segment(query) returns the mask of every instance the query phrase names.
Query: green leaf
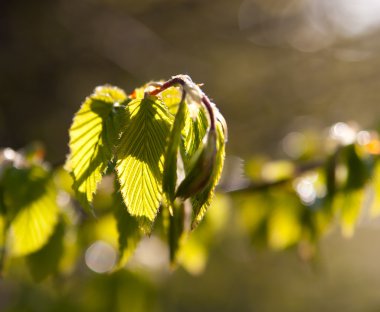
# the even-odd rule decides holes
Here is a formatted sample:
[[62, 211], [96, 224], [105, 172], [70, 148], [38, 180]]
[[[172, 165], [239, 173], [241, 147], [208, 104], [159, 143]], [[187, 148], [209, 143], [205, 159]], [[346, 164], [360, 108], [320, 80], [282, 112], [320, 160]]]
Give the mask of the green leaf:
[[175, 263], [176, 255], [180, 247], [184, 232], [185, 214], [185, 206], [184, 208], [185, 203], [178, 200], [173, 203], [173, 215], [169, 217], [169, 233], [168, 237], [169, 241], [169, 249], [170, 261], [173, 266]]
[[372, 183], [372, 187], [374, 192], [374, 196], [373, 201], [371, 206], [371, 210], [370, 212], [371, 216], [376, 217], [380, 214], [380, 164], [379, 159], [377, 159], [374, 166], [372, 178], [371, 177]]
[[200, 192], [194, 195], [192, 199], [193, 213], [192, 228], [195, 228], [198, 223], [202, 220], [206, 211], [209, 206], [213, 196], [215, 188], [219, 181], [222, 173], [224, 163], [225, 155], [225, 138], [223, 129], [221, 124], [218, 122], [216, 123], [217, 131], [217, 151], [213, 168], [211, 175], [211, 179], [208, 184], [207, 187]]
[[119, 268], [125, 265], [126, 263], [132, 255], [142, 237], [139, 227], [138, 223], [135, 218], [130, 215], [127, 210], [123, 202], [123, 199], [120, 193], [118, 187], [114, 194], [114, 200], [115, 216], [117, 224], [119, 249], [119, 253], [118, 266]]
[[[6, 214], [6, 209], [4, 201], [4, 191], [2, 186], [0, 183], [0, 216]], [[1, 167], [0, 171], [2, 169]]]
[[103, 87], [97, 87], [92, 95], [85, 100], [80, 109], [76, 114], [69, 132], [70, 136], [70, 141], [69, 145], [71, 151], [66, 166], [72, 174], [74, 181], [73, 187], [81, 204], [87, 208], [89, 208], [98, 184], [106, 170], [110, 160], [112, 159], [112, 149], [116, 142], [122, 117], [120, 106], [122, 102], [126, 101], [126, 96], [124, 92], [116, 87], [105, 86]]
[[206, 137], [197, 151], [189, 161], [189, 169], [184, 180], [179, 185], [175, 196], [184, 199], [188, 198], [203, 190], [208, 184], [212, 176], [214, 165], [217, 149], [216, 135], [216, 131], [210, 131], [208, 132]]
[[58, 219], [58, 207], [56, 201], [56, 190], [51, 179], [50, 173], [42, 167], [36, 165], [29, 168], [20, 169], [10, 168], [4, 173], [3, 183], [5, 188], [4, 195], [4, 200], [7, 207], [7, 216], [10, 221], [10, 226], [8, 234], [8, 249], [11, 255], [16, 256], [22, 256], [36, 251], [46, 244], [53, 231]]
[[186, 104], [182, 100], [175, 118], [174, 123], [170, 134], [167, 149], [165, 155], [164, 167], [163, 184], [163, 190], [167, 195], [168, 199], [173, 202], [175, 198], [175, 190], [177, 182], [177, 163], [178, 149], [180, 145], [181, 139], [181, 132], [184, 125], [185, 119], [185, 114]]
[[345, 154], [348, 172], [348, 174], [345, 188], [350, 190], [359, 189], [363, 187], [369, 178], [369, 166], [365, 163], [364, 159], [361, 159], [356, 149], [355, 145], [352, 144], [345, 147]]
[[166, 107], [155, 97], [150, 97], [143, 99], [137, 99], [130, 102], [127, 108], [130, 117], [129, 121], [123, 129], [117, 149], [117, 161], [116, 168], [121, 191], [125, 203], [130, 214], [139, 218], [142, 223], [151, 223], [155, 218], [161, 202], [162, 196], [162, 185], [163, 157], [165, 150], [166, 141], [169, 135], [171, 120], [170, 115]]
[[275, 250], [281, 250], [296, 244], [297, 242], [301, 240], [302, 230], [301, 218], [300, 217], [302, 209], [298, 203], [298, 198], [293, 194], [289, 193], [288, 192], [281, 203], [278, 199], [281, 197], [277, 197], [278, 203], [271, 213], [268, 220], [268, 243], [271, 248]]
[[[202, 140], [206, 134], [208, 127], [208, 122], [207, 117], [203, 108], [199, 107], [194, 104], [190, 104], [192, 105], [186, 107], [186, 111], [185, 113], [186, 117], [185, 122], [185, 126], [183, 130], [184, 138], [185, 138], [183, 144], [185, 165], [187, 170], [189, 165], [188, 161], [193, 157], [202, 142]], [[192, 117], [195, 113], [195, 118]]]
[[331, 200], [334, 196], [336, 192], [336, 186], [337, 188], [336, 181], [336, 174], [337, 160], [338, 156], [335, 152], [334, 154], [328, 157], [326, 163], [324, 167], [324, 171], [326, 187], [326, 196]]
[[162, 101], [168, 108], [170, 112], [174, 115], [178, 110], [179, 112], [179, 105], [181, 101], [182, 95], [182, 91], [180, 88], [172, 87], [161, 92], [158, 96]]
[[342, 233], [345, 237], [351, 237], [354, 233], [355, 227], [358, 222], [365, 198], [363, 189], [357, 189], [355, 190], [345, 191], [337, 194], [334, 200], [334, 209], [338, 214], [340, 221]]
[[26, 259], [29, 270], [33, 278], [37, 283], [43, 280], [48, 277], [48, 276], [57, 272], [59, 267], [59, 263], [63, 255], [64, 247], [63, 241], [65, 232], [65, 226], [63, 221], [60, 221], [56, 226], [53, 234], [50, 238], [47, 244], [42, 248], [36, 252], [28, 255]]

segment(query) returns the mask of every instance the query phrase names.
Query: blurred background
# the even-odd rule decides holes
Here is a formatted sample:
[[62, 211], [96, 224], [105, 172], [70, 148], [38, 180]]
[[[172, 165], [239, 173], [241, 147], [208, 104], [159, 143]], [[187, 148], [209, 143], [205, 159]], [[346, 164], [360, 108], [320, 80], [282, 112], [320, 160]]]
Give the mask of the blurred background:
[[[228, 155], [245, 159], [255, 155], [269, 155], [273, 158], [292, 156], [283, 139], [290, 133], [310, 130], [323, 132], [326, 127], [339, 121], [356, 122], [363, 128], [376, 128], [380, 119], [380, 2], [376, 0], [151, 0], [62, 0], [18, 1], [2, 0], [0, 4], [0, 145], [18, 149], [33, 141], [41, 141], [46, 147], [48, 161], [60, 164], [68, 152], [68, 130], [73, 116], [82, 101], [98, 85], [107, 83], [121, 87], [128, 92], [150, 80], [166, 79], [175, 74], [189, 74], [197, 83], [204, 83], [203, 89], [215, 102], [227, 120], [229, 127]], [[163, 276], [146, 270], [139, 273], [125, 271], [109, 276], [88, 271], [83, 278], [71, 281], [60, 297], [44, 286], [0, 280], [0, 311], [49, 311], [65, 307], [69, 310], [96, 311], [154, 310], [159, 311], [374, 311], [380, 310], [379, 226], [376, 220], [363, 224], [350, 240], [342, 239], [339, 233], [332, 233], [320, 243], [320, 251], [314, 263], [301, 262], [293, 251], [271, 252], [254, 249], [235, 232], [221, 234], [211, 252], [209, 263], [202, 274], [194, 276], [181, 269]], [[89, 302], [104, 295], [101, 301]]]

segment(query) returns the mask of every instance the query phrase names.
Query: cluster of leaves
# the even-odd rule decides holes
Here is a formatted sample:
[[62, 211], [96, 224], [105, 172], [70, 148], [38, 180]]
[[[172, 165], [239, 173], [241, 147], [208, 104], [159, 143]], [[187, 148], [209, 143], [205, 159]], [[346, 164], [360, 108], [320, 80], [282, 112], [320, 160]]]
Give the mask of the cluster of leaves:
[[[209, 206], [223, 167], [226, 125], [223, 118], [201, 89], [186, 76], [177, 76], [165, 83], [154, 82], [137, 89], [128, 97], [120, 88], [106, 85], [96, 88], [93, 94], [87, 97], [74, 118], [70, 131], [70, 153], [65, 166], [72, 176], [72, 190], [67, 189], [67, 183], [62, 183], [62, 172], [52, 171], [42, 158], [43, 151], [39, 147], [17, 152], [8, 148], [3, 150], [1, 156], [0, 202], [1, 262], [6, 258], [26, 257], [29, 268], [34, 278], [40, 280], [59, 268], [64, 247], [66, 253], [75, 253], [72, 242], [67, 250], [69, 226], [86, 227], [80, 212], [71, 205], [60, 205], [59, 195], [72, 196], [88, 211], [98, 214], [93, 207], [94, 198], [102, 178], [107, 174], [113, 181], [113, 193], [109, 204], [118, 234], [119, 256], [119, 267], [123, 265], [132, 254], [138, 243], [146, 235], [152, 235], [153, 231], [168, 242], [172, 264], [181, 243], [200, 222]], [[98, 228], [105, 222], [109, 229], [109, 209], [100, 212]], [[86, 230], [75, 234], [76, 240], [86, 240]], [[94, 236], [98, 230], [92, 229]]]
[[[1, 250], [0, 269], [4, 267], [5, 256], [12, 257], [26, 256], [29, 267], [37, 279], [42, 278], [47, 271], [52, 272], [57, 268], [44, 266], [37, 254], [40, 252], [44, 254], [43, 247], [48, 245], [49, 239], [58, 240], [62, 237], [63, 220], [61, 220], [59, 208], [56, 200], [57, 196], [57, 190], [52, 178], [52, 173], [46, 164], [42, 162], [43, 150], [38, 146], [33, 146], [18, 153], [8, 148], [1, 151], [0, 158], [0, 246]], [[59, 257], [60, 244], [54, 244], [55, 257]], [[42, 270], [34, 270], [41, 266]]]
[[[344, 237], [351, 237], [360, 220], [365, 220], [379, 215], [380, 209], [379, 193], [380, 164], [379, 160], [380, 144], [377, 133], [352, 129], [348, 124], [339, 123], [331, 127], [328, 137], [315, 144], [319, 155], [308, 152], [292, 161], [286, 160], [278, 161], [264, 161], [258, 158], [247, 162], [246, 167], [246, 173], [250, 180], [249, 184], [231, 193], [236, 206], [239, 207], [239, 217], [240, 224], [247, 232], [255, 246], [268, 247], [276, 250], [280, 250], [291, 247], [298, 247], [301, 257], [309, 259], [316, 253], [316, 245], [320, 239], [338, 225]], [[350, 130], [349, 139], [337, 138], [331, 135], [332, 129], [343, 126]]]
[[[168, 243], [171, 263], [178, 262], [191, 272], [200, 273], [204, 267], [207, 253], [220, 235], [227, 220], [237, 220], [243, 235], [249, 235], [255, 246], [263, 246], [278, 250], [297, 246], [301, 256], [307, 259], [313, 256], [318, 240], [338, 224], [344, 236], [351, 236], [364, 211], [370, 211], [370, 217], [380, 214], [380, 196], [378, 191], [380, 180], [380, 141], [376, 132], [353, 130], [347, 124], [339, 123], [332, 127], [335, 137], [324, 138], [311, 150], [303, 141], [297, 148], [306, 150], [292, 160], [268, 161], [257, 158], [246, 162], [243, 184], [233, 185], [236, 177], [227, 171], [212, 206], [213, 193], [221, 176], [225, 155], [226, 126], [223, 118], [204, 93], [186, 76], [177, 76], [166, 82], [152, 82], [127, 95], [121, 89], [110, 86], [98, 87], [84, 102], [74, 118], [70, 131], [70, 152], [65, 166], [71, 175], [59, 168], [52, 170], [43, 160], [43, 151], [38, 145], [17, 152], [7, 148], [0, 150], [0, 273], [9, 259], [25, 259], [30, 272], [36, 280], [41, 280], [52, 273], [74, 270], [84, 249], [91, 250], [95, 240], [108, 243], [119, 250], [118, 261], [104, 271], [124, 266], [144, 236], [155, 236]], [[342, 129], [348, 129], [348, 138], [338, 135]], [[82, 208], [97, 216], [88, 216]], [[229, 207], [237, 208], [229, 215]], [[199, 225], [194, 234], [188, 234]], [[206, 219], [200, 224], [206, 213]]]
[[197, 85], [192, 82], [188, 76], [177, 76], [165, 83], [154, 82], [135, 90], [129, 97], [120, 88], [109, 86], [97, 87], [92, 95], [85, 100], [80, 109], [75, 115], [70, 131], [70, 153], [66, 166], [71, 173], [74, 180], [73, 187], [80, 204], [92, 211], [92, 202], [99, 183], [105, 174], [115, 174], [115, 212], [118, 225], [121, 263], [124, 255], [130, 255], [132, 250], [143, 235], [152, 233], [155, 223], [159, 219], [161, 230], [168, 239], [172, 262], [183, 236], [201, 221], [208, 207], [223, 167], [225, 138], [225, 124], [222, 116]]

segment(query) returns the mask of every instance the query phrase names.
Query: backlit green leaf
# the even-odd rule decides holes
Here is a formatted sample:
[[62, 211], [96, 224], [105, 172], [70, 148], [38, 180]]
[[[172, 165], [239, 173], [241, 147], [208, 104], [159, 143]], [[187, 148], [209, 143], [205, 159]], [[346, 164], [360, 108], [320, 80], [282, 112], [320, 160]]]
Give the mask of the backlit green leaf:
[[3, 182], [5, 186], [4, 199], [7, 209], [7, 216], [10, 221], [10, 226], [8, 234], [8, 244], [9, 253], [14, 256], [23, 256], [38, 250], [45, 245], [53, 232], [58, 218], [58, 207], [56, 203], [56, 198], [57, 194], [50, 177], [50, 173], [40, 166], [33, 166], [30, 168], [20, 169], [10, 168], [5, 172]]
[[42, 248], [34, 253], [28, 255], [27, 259], [27, 264], [30, 272], [34, 280], [38, 282], [57, 272], [59, 268], [59, 263], [63, 255], [64, 247], [63, 241], [65, 232], [65, 226], [63, 220], [56, 225], [53, 235], [50, 238], [47, 244]]
[[225, 139], [223, 129], [221, 124], [217, 122], [216, 126], [217, 128], [217, 151], [215, 159], [215, 163], [213, 167], [213, 171], [211, 173], [211, 179], [205, 189], [198, 193], [194, 195], [192, 199], [193, 211], [193, 216], [192, 227], [194, 228], [203, 218], [206, 211], [209, 206], [213, 196], [215, 188], [219, 181], [222, 173], [225, 156]]
[[169, 251], [171, 264], [174, 265], [175, 263], [176, 255], [179, 249], [183, 238], [185, 226], [184, 227], [185, 219], [185, 203], [177, 200], [173, 205], [173, 215], [169, 217], [169, 233], [168, 237], [169, 241]]
[[301, 239], [302, 231], [302, 226], [300, 217], [302, 209], [298, 203], [298, 198], [293, 193], [288, 193], [282, 198], [278, 196], [275, 200], [276, 206], [269, 217], [267, 225], [268, 227], [268, 243], [270, 247], [276, 250], [280, 250], [291, 246], [297, 243]]
[[[0, 249], [4, 250], [5, 246], [5, 241], [6, 227], [6, 223], [5, 216], [4, 216], [0, 214]], [[1, 251], [0, 253], [1, 255]]]
[[356, 189], [358, 190], [345, 191], [337, 194], [334, 200], [334, 209], [339, 217], [343, 236], [350, 237], [354, 234], [355, 227], [357, 223], [363, 206], [364, 200], [364, 189]]
[[369, 178], [369, 169], [368, 164], [366, 164], [365, 160], [360, 157], [355, 146], [356, 145], [347, 145], [344, 150], [345, 154], [348, 172], [346, 184], [346, 189], [357, 189], [362, 188]]
[[380, 214], [380, 164], [379, 160], [377, 160], [374, 167], [373, 171], [373, 175], [371, 179], [374, 192], [374, 196], [373, 201], [371, 207], [371, 216], [376, 217]]
[[179, 88], [173, 87], [165, 90], [158, 95], [158, 96], [162, 101], [168, 108], [171, 113], [174, 114], [179, 110], [179, 105], [181, 101], [182, 92]]
[[120, 104], [126, 100], [126, 96], [123, 91], [115, 87], [106, 86], [96, 88], [93, 94], [86, 99], [75, 116], [70, 131], [70, 141], [69, 145], [71, 151], [66, 166], [71, 172], [74, 179], [74, 183], [73, 187], [77, 194], [78, 199], [86, 208], [91, 203], [98, 184], [106, 170], [110, 160], [112, 159], [112, 149], [116, 142], [118, 135], [120, 123]]
[[177, 180], [177, 163], [178, 149], [180, 145], [181, 139], [181, 132], [184, 125], [185, 119], [185, 113], [186, 105], [184, 101], [182, 101], [177, 112], [171, 132], [169, 138], [167, 149], [165, 155], [164, 167], [163, 186], [163, 190], [167, 195], [170, 201], [173, 201], [175, 197], [175, 191]]
[[176, 193], [176, 197], [180, 197], [184, 199], [188, 198], [202, 191], [208, 184], [212, 178], [213, 169], [214, 167], [217, 149], [216, 135], [216, 131], [213, 130], [208, 132], [200, 147], [199, 147], [197, 151], [192, 157], [189, 162], [189, 168], [184, 180], [179, 185]]
[[[203, 108], [199, 107], [194, 104], [190, 104], [192, 105], [186, 107], [186, 117], [185, 126], [183, 130], [185, 139], [184, 140], [184, 160], [190, 160], [195, 153], [199, 147], [203, 139], [206, 134], [208, 126], [208, 121]], [[185, 161], [185, 165], [187, 164]]]
[[119, 248], [119, 252], [118, 267], [122, 267], [129, 260], [142, 236], [137, 223], [136, 219], [131, 216], [123, 203], [122, 197], [118, 189], [114, 192], [114, 202], [115, 216], [117, 224], [117, 228], [119, 236], [118, 238]]
[[130, 215], [138, 217], [145, 222], [151, 223], [154, 220], [159, 208], [162, 196], [162, 185], [163, 157], [165, 150], [166, 141], [169, 135], [171, 123], [170, 115], [166, 107], [155, 97], [148, 97], [150, 98], [132, 100], [126, 108], [130, 116], [130, 120], [123, 129], [119, 144], [117, 148], [117, 162], [116, 167], [122, 195]]

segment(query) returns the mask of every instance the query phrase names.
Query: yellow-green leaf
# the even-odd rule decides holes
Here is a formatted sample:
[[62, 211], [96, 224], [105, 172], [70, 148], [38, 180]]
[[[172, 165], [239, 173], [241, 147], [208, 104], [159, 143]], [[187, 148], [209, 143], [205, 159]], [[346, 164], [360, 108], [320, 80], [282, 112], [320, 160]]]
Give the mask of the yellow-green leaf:
[[4, 198], [10, 223], [7, 237], [8, 239], [7, 243], [9, 252], [11, 256], [21, 256], [29, 254], [38, 250], [44, 246], [53, 232], [58, 219], [58, 207], [56, 201], [57, 193], [50, 176], [50, 173], [40, 166], [32, 166], [34, 167], [22, 169], [10, 168], [5, 172], [4, 181], [5, 189]]
[[30, 272], [34, 280], [38, 282], [42, 281], [50, 275], [57, 273], [59, 268], [59, 263], [63, 255], [64, 249], [64, 245], [65, 225], [62, 219], [56, 226], [54, 232], [51, 236], [48, 242], [40, 249], [34, 253], [28, 255], [27, 259], [27, 264]]
[[125, 265], [135, 250], [143, 234], [139, 231], [137, 220], [129, 214], [124, 205], [122, 197], [119, 191], [118, 184], [116, 189], [113, 195], [115, 212], [114, 213], [116, 220], [118, 235], [118, 241], [119, 253], [118, 266], [119, 268]]
[[213, 196], [215, 188], [219, 181], [222, 173], [224, 163], [225, 155], [225, 138], [223, 128], [221, 124], [218, 121], [216, 124], [217, 132], [217, 151], [215, 159], [215, 163], [213, 167], [213, 171], [209, 173], [211, 174], [211, 179], [208, 185], [205, 189], [198, 193], [192, 198], [193, 212], [193, 216], [192, 227], [194, 228], [203, 218], [206, 211], [209, 206]]
[[112, 149], [116, 142], [119, 124], [115, 116], [120, 111], [119, 104], [126, 100], [126, 96], [124, 92], [116, 87], [105, 86], [103, 87], [97, 87], [92, 95], [86, 98], [80, 109], [75, 116], [70, 131], [70, 141], [69, 145], [71, 151], [66, 166], [71, 172], [74, 179], [74, 183], [73, 187], [76, 192], [79, 201], [86, 207], [91, 203], [98, 184], [107, 168], [109, 162], [112, 158]]
[[191, 197], [204, 190], [212, 179], [213, 177], [213, 169], [215, 164], [215, 160], [217, 151], [217, 135], [215, 130], [208, 132], [204, 140], [201, 145], [197, 151], [189, 161], [189, 168], [184, 179], [178, 187], [176, 193], [176, 197], [180, 197], [184, 199]]
[[130, 214], [151, 223], [155, 218], [161, 202], [162, 194], [162, 186], [163, 156], [172, 121], [166, 106], [155, 97], [133, 100], [126, 108], [130, 117], [129, 121], [123, 129], [117, 149], [117, 162], [116, 166], [118, 178], [120, 183], [120, 189], [125, 203]]
[[172, 87], [165, 90], [158, 95], [158, 96], [162, 101], [168, 108], [171, 113], [174, 114], [179, 110], [179, 105], [181, 101], [182, 94], [182, 90], [176, 87]]
[[181, 243], [184, 238], [185, 234], [185, 202], [177, 201], [173, 203], [173, 215], [169, 217], [169, 231], [168, 235], [169, 251], [170, 261], [172, 265], [175, 265], [176, 255], [181, 246]]
[[358, 222], [359, 217], [363, 206], [364, 198], [364, 189], [358, 189], [356, 190], [346, 191], [337, 194], [334, 200], [334, 209], [337, 213], [339, 215], [342, 232], [345, 237], [351, 237], [354, 233], [355, 227]]
[[167, 195], [167, 196], [172, 203], [175, 197], [175, 189], [177, 182], [177, 162], [178, 150], [180, 145], [181, 139], [181, 132], [184, 125], [185, 119], [185, 111], [186, 105], [183, 100], [180, 105], [177, 113], [175, 117], [174, 123], [170, 133], [167, 149], [165, 155], [164, 167], [163, 186], [163, 190]]
[[186, 106], [186, 113], [185, 126], [183, 131], [185, 139], [184, 144], [185, 155], [184, 160], [190, 160], [195, 153], [198, 149], [203, 139], [206, 134], [208, 126], [208, 121], [205, 113], [203, 108], [199, 107], [194, 104]]

